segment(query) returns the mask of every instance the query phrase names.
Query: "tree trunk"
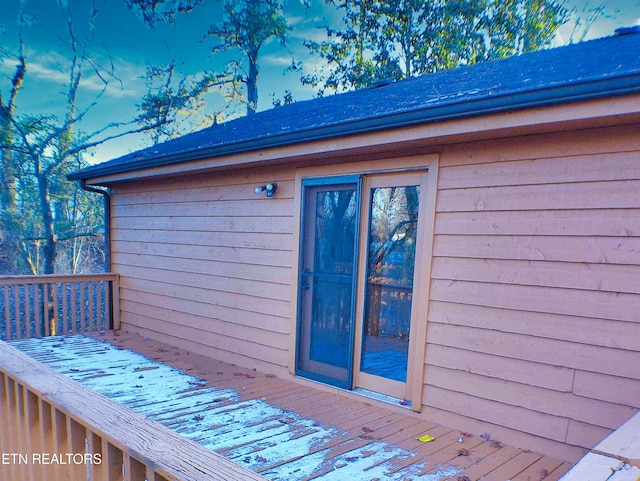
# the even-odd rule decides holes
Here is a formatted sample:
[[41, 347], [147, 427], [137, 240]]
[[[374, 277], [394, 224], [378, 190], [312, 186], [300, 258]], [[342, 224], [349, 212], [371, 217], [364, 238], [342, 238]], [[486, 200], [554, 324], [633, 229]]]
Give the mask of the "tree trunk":
[[249, 55], [249, 70], [247, 78], [247, 98], [248, 102], [247, 107], [247, 115], [251, 115], [255, 113], [257, 108], [258, 98], [257, 80], [258, 78], [257, 51]]
[[[8, 252], [0, 252], [0, 269], [7, 273], [18, 274], [17, 256], [9, 254], [11, 251], [16, 252], [18, 248], [17, 203], [17, 164], [14, 153], [8, 149], [0, 148], [0, 240], [3, 246]], [[12, 144], [12, 131], [10, 123], [10, 116], [12, 112], [12, 107], [7, 108], [2, 104], [2, 100], [0, 96], [0, 143], [7, 145]]]
[[17, 179], [15, 175], [15, 167], [12, 153], [3, 148], [0, 158], [2, 165], [0, 169], [0, 239], [2, 246], [0, 254], [0, 269], [3, 273], [18, 274], [17, 256], [11, 254], [11, 252], [16, 252], [18, 248], [17, 223]]
[[[54, 219], [49, 189], [49, 182], [47, 176], [37, 169], [36, 175], [38, 186], [40, 208], [41, 212], [43, 229], [44, 229], [43, 236], [45, 240], [43, 251], [43, 272], [45, 275], [54, 273], [57, 250], [57, 240], [54, 228]], [[55, 336], [55, 313], [53, 308], [52, 285], [46, 284], [43, 290], [43, 302], [46, 309], [46, 316], [43, 320], [44, 324], [42, 333], [48, 333]], [[40, 167], [40, 161], [36, 164]]]
[[55, 270], [55, 263], [57, 251], [57, 241], [54, 228], [54, 220], [49, 190], [49, 184], [46, 176], [40, 172], [36, 173], [38, 185], [39, 200], [42, 219], [43, 235], [45, 242], [43, 250], [43, 274], [53, 274]]

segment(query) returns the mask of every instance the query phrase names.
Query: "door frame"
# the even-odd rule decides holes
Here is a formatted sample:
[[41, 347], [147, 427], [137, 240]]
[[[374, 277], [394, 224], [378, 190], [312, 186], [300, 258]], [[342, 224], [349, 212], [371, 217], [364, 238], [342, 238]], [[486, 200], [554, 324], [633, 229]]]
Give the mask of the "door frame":
[[[410, 341], [414, 345], [412, 350], [415, 356], [408, 366], [407, 387], [408, 396], [406, 400], [413, 410], [419, 413], [422, 409], [423, 384], [427, 335], [427, 318], [431, 278], [433, 241], [439, 164], [439, 154], [435, 153], [370, 161], [348, 162], [338, 164], [298, 168], [295, 173], [294, 218], [294, 224], [292, 262], [292, 289], [290, 315], [290, 332], [288, 364], [290, 374], [296, 376], [297, 339], [298, 283], [301, 234], [302, 183], [304, 179], [337, 178], [341, 176], [377, 174], [423, 170], [427, 170], [427, 193], [424, 206], [420, 211], [420, 221], [424, 227], [421, 259], [416, 258], [416, 265], [420, 265], [420, 275], [416, 277], [414, 284], [414, 297], [416, 316], [424, 321], [416, 323], [416, 330]], [[355, 391], [344, 390], [346, 396], [361, 397]]]
[[[411, 359], [415, 359], [418, 343], [414, 342], [414, 332], [420, 332], [420, 314], [417, 304], [412, 301], [416, 299], [415, 285], [421, 274], [420, 263], [423, 258], [423, 240], [426, 220], [424, 212], [427, 208], [428, 184], [428, 170], [418, 170], [414, 169], [410, 171], [370, 173], [364, 176], [361, 185], [360, 236], [358, 244], [360, 248], [358, 253], [357, 266], [355, 329], [353, 380], [353, 386], [405, 400], [411, 398], [411, 391], [410, 386], [414, 385], [412, 378], [414, 374], [410, 368]], [[406, 185], [420, 185], [420, 191], [416, 239], [420, 242], [416, 245], [413, 283], [412, 288], [412, 300], [408, 354], [407, 377], [405, 383], [361, 372], [359, 364], [361, 361], [365, 312], [368, 254], [370, 219], [371, 190], [376, 187], [392, 187]]]

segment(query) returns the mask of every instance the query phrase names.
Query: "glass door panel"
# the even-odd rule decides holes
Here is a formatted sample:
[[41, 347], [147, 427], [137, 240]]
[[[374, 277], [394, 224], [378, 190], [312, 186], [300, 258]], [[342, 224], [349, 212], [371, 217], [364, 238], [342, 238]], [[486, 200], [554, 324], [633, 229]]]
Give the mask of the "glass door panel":
[[420, 245], [422, 218], [421, 206], [426, 191], [426, 171], [365, 176], [363, 180], [361, 233], [359, 242], [362, 247], [359, 257], [359, 281], [357, 298], [356, 333], [354, 357], [354, 387], [360, 388], [397, 398], [406, 399], [412, 395], [415, 382], [413, 370], [415, 364], [412, 360], [416, 352], [415, 332], [421, 332], [417, 323], [426, 321], [420, 319], [415, 307], [421, 303], [414, 302], [414, 286], [421, 273], [415, 268], [416, 260], [421, 258], [423, 251]]
[[358, 183], [328, 185], [303, 185], [303, 206], [301, 232], [301, 257], [299, 283], [299, 319], [297, 359], [297, 371], [305, 376], [347, 388], [351, 387], [353, 356], [355, 289], [358, 228]]
[[419, 185], [411, 186], [385, 187], [372, 188], [370, 194], [365, 301], [360, 372], [406, 383], [411, 319], [411, 311], [418, 217]]

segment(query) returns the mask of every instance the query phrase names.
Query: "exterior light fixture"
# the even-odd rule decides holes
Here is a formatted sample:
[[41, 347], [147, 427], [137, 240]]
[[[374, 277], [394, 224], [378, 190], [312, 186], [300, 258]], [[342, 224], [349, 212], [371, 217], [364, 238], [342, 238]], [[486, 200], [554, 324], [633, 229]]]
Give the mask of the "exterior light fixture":
[[258, 194], [262, 192], [266, 192], [266, 196], [269, 197], [273, 197], [273, 196], [277, 189], [277, 184], [275, 183], [270, 183], [265, 185], [259, 186], [255, 188], [255, 193]]

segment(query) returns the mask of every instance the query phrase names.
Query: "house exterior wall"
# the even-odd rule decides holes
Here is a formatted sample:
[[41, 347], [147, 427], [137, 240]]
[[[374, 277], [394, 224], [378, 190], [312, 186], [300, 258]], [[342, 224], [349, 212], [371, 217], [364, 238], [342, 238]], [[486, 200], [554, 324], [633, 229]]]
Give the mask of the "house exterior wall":
[[[551, 134], [533, 135], [443, 146], [440, 153], [427, 326], [422, 417], [573, 461], [640, 408], [640, 130], [636, 125]], [[296, 166], [265, 168], [118, 184], [113, 187], [113, 270], [121, 274], [122, 321], [125, 327], [198, 353], [285, 376], [291, 350], [292, 270], [296, 264]], [[254, 186], [277, 181], [278, 193], [272, 200], [253, 193]]]
[[[292, 169], [271, 168], [223, 174], [211, 174], [114, 185], [112, 200], [112, 245], [113, 271], [121, 273], [121, 310], [126, 328], [160, 340], [226, 361], [284, 375], [287, 371], [290, 309], [293, 215], [294, 173]], [[255, 187], [268, 182], [278, 182], [277, 196], [270, 199], [254, 193]]]
[[[489, 433], [491, 437], [521, 439], [527, 446], [571, 460], [583, 452], [571, 446], [591, 447], [640, 408], [640, 196], [640, 128], [634, 126], [479, 142], [445, 147], [441, 153], [435, 229], [423, 399], [430, 416]], [[476, 420], [491, 423], [482, 427]]]

